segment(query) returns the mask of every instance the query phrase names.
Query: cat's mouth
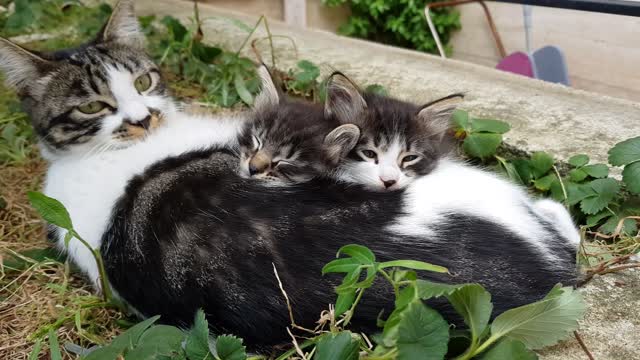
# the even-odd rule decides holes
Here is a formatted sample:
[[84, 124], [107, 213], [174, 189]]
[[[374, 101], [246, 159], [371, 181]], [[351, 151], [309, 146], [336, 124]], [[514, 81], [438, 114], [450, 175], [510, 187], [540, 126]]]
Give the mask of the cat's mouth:
[[113, 132], [114, 139], [120, 142], [127, 144], [139, 141], [144, 139], [156, 129], [160, 127], [164, 122], [164, 117], [162, 113], [158, 111], [152, 111], [150, 115], [141, 121], [135, 122], [125, 122]]

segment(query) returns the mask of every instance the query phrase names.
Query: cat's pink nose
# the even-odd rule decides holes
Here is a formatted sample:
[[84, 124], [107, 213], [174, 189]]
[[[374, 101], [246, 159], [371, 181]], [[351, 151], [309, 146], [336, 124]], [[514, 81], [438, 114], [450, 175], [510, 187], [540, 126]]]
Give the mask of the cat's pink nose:
[[388, 188], [394, 185], [398, 181], [394, 180], [383, 180], [381, 177], [380, 181], [381, 180], [385, 187], [386, 188]]

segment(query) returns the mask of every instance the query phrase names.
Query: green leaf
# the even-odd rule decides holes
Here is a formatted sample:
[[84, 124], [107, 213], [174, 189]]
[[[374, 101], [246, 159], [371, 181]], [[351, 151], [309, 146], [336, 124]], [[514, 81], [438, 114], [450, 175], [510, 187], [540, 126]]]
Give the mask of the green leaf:
[[159, 319], [159, 316], [154, 316], [135, 325], [117, 337], [108, 345], [93, 351], [83, 359], [86, 360], [92, 360], [115, 359], [117, 356], [122, 354], [126, 349], [130, 349], [136, 346], [141, 335], [155, 322]]
[[481, 158], [483, 159], [494, 155], [497, 149], [502, 142], [502, 135], [498, 134], [484, 133], [472, 133], [466, 137], [463, 143], [463, 148], [466, 153], [471, 156]]
[[249, 92], [247, 88], [241, 72], [237, 72], [234, 81], [235, 88], [240, 98], [241, 98], [243, 102], [249, 106], [253, 105], [253, 97], [251, 93]]
[[370, 84], [365, 88], [365, 92], [370, 93], [371, 93], [383, 96], [388, 96], [388, 92], [385, 87], [379, 84]]
[[469, 115], [467, 111], [456, 109], [453, 114], [452, 117], [452, 123], [458, 128], [466, 131], [469, 130]]
[[596, 194], [585, 198], [580, 202], [580, 207], [583, 212], [590, 215], [598, 213], [608, 205], [616, 196], [620, 190], [620, 186], [617, 180], [610, 178], [605, 179], [598, 179], [593, 181], [588, 184], [595, 193]]
[[503, 339], [491, 348], [479, 358], [482, 360], [507, 360], [505, 359], [514, 360], [537, 360], [538, 358], [537, 354], [527, 349], [523, 343], [519, 341], [511, 339]]
[[605, 164], [595, 164], [593, 165], [588, 165], [583, 167], [582, 170], [588, 174], [590, 176], [594, 178], [606, 178], [609, 174], [609, 167]]
[[589, 176], [588, 175], [583, 169], [579, 168], [580, 169], [572, 169], [569, 173], [569, 174], [571, 181], [576, 182], [580, 182], [587, 178]]
[[[599, 229], [600, 232], [607, 234], [612, 234], [616, 229], [619, 223], [625, 216], [619, 214], [610, 217]], [[638, 228], [637, 221], [633, 219], [625, 219], [623, 222], [623, 226], [621, 232], [626, 234], [630, 236], [637, 234]]]
[[50, 330], [48, 336], [49, 340], [50, 354], [50, 359], [53, 360], [62, 360], [62, 355], [60, 349], [56, 330], [51, 329], [53, 330]]
[[360, 340], [359, 336], [354, 334], [349, 331], [342, 331], [338, 333], [326, 333], [319, 338], [316, 345], [316, 352], [313, 359], [316, 360], [332, 360], [336, 359], [345, 360], [355, 360], [359, 359], [359, 354]]
[[531, 182], [532, 178], [532, 172], [530, 164], [530, 161], [526, 159], [515, 159], [512, 163], [516, 169], [524, 185], [528, 185]]
[[218, 57], [222, 52], [221, 48], [216, 47], [208, 46], [199, 42], [193, 42], [192, 47], [192, 54], [199, 60], [203, 62], [208, 64]]
[[356, 296], [356, 289], [351, 290], [339, 293], [336, 301], [335, 308], [335, 316], [337, 317], [349, 310], [355, 300]]
[[480, 284], [468, 284], [456, 290], [447, 297], [449, 301], [457, 312], [462, 316], [466, 324], [471, 331], [473, 338], [478, 340], [487, 327], [493, 308], [491, 301], [491, 296]]
[[194, 360], [213, 359], [213, 356], [210, 351], [209, 346], [209, 329], [205, 314], [203, 310], [199, 309], [196, 314], [193, 327], [189, 332], [186, 343], [185, 350], [187, 356], [189, 360]]
[[164, 325], [157, 325], [151, 327], [141, 335], [137, 345], [131, 350], [126, 353], [126, 358], [145, 360], [145, 359], [152, 360], [156, 359], [161, 356], [172, 357], [183, 351], [181, 345], [185, 337], [185, 333], [177, 328], [172, 326]]
[[597, 195], [596, 193], [590, 185], [591, 184], [578, 184], [570, 182], [565, 182], [565, 185], [567, 193], [568, 201], [570, 205], [574, 205], [578, 203], [584, 199], [588, 197]]
[[348, 255], [359, 261], [363, 265], [372, 265], [375, 261], [375, 255], [366, 247], [361, 245], [353, 244], [349, 244], [351, 245], [346, 245], [340, 248], [337, 253], [337, 256], [340, 256], [342, 254]]
[[62, 263], [64, 263], [66, 256], [56, 249], [49, 247], [44, 248], [40, 248], [25, 250], [15, 254], [11, 252], [5, 252], [5, 256], [2, 260], [2, 266], [5, 267], [6, 272], [8, 269], [21, 271], [26, 269], [34, 263], [41, 262], [50, 259]]
[[411, 269], [428, 271], [442, 273], [448, 273], [448, 269], [444, 267], [420, 261], [410, 260], [396, 260], [384, 262], [379, 264], [378, 268], [381, 269], [392, 267], [398, 267]]
[[625, 166], [622, 174], [623, 176], [623, 181], [625, 184], [628, 191], [635, 194], [640, 194], [640, 162], [636, 162]]
[[356, 258], [348, 257], [350, 258], [342, 258], [333, 260], [325, 265], [322, 270], [322, 274], [333, 273], [350, 273], [362, 265], [360, 263]]
[[185, 37], [188, 32], [187, 28], [182, 25], [179, 20], [170, 16], [166, 16], [160, 21], [165, 25], [172, 35], [174, 41], [181, 42]]
[[47, 196], [39, 192], [28, 192], [28, 197], [32, 206], [47, 222], [67, 230], [71, 230], [73, 227], [71, 219], [68, 212], [62, 203], [57, 200]]
[[509, 338], [521, 341], [530, 349], [539, 349], [543, 347], [552, 345], [563, 339], [572, 331], [578, 327], [578, 320], [582, 318], [585, 311], [585, 304], [580, 293], [569, 287], [561, 288], [562, 293], [531, 304], [508, 310], [496, 317], [491, 326], [491, 338], [496, 339], [505, 336]]
[[409, 304], [406, 308], [399, 316], [396, 345], [398, 350], [397, 360], [412, 360], [416, 359], [431, 360], [439, 360], [443, 359], [447, 352], [447, 345], [449, 338], [449, 326], [439, 313], [423, 304], [420, 300]]
[[580, 154], [578, 155], [572, 156], [568, 161], [569, 164], [577, 168], [577, 167], [581, 167], [589, 163], [589, 159], [588, 155]]
[[553, 158], [548, 154], [544, 152], [536, 152], [531, 155], [530, 164], [534, 177], [538, 178], [544, 175], [549, 172], [552, 168], [554, 164]]
[[216, 345], [217, 359], [222, 360], [243, 360], [247, 358], [246, 349], [244, 345], [242, 340], [234, 336], [230, 335], [224, 335], [216, 338]]
[[608, 151], [609, 156], [608, 160], [611, 165], [618, 166], [622, 166], [630, 164], [635, 162], [640, 161], [640, 136], [620, 142]]
[[28, 360], [36, 360], [40, 357], [39, 356], [42, 346], [42, 340], [37, 340], [33, 347], [33, 348], [30, 354], [29, 355]]
[[509, 124], [505, 122], [497, 120], [489, 119], [474, 119], [471, 123], [471, 128], [472, 132], [476, 133], [481, 132], [485, 132], [499, 134], [503, 134], [507, 132], [511, 129]]
[[557, 178], [555, 174], [550, 174], [545, 176], [534, 181], [534, 185], [536, 189], [543, 191], [548, 191], [553, 183], [553, 182], [557, 180]]
[[436, 297], [446, 296], [451, 294], [457, 290], [469, 284], [461, 284], [457, 285], [440, 283], [438, 283], [420, 279], [415, 281], [415, 285], [418, 297], [423, 300], [427, 300]]
[[596, 214], [587, 216], [587, 221], [585, 225], [588, 227], [592, 227], [597, 225], [604, 219], [614, 216], [614, 214], [613, 214], [607, 210], [606, 210]]
[[506, 173], [509, 178], [517, 184], [526, 185], [517, 170], [514, 164], [509, 162], [505, 159], [498, 156], [494, 157], [497, 159], [501, 167]]

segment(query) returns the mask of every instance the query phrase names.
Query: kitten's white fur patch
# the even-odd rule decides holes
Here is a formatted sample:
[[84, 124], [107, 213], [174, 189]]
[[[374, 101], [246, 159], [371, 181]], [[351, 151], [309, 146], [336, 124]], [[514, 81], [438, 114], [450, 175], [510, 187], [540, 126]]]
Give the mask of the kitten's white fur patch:
[[[549, 235], [529, 211], [527, 205], [534, 203], [523, 190], [496, 175], [452, 160], [442, 159], [429, 175], [416, 179], [405, 191], [406, 201], [404, 210], [407, 215], [400, 218], [390, 229], [396, 233], [412, 236], [427, 236], [435, 234], [439, 226], [443, 226], [444, 222], [449, 214], [464, 214], [476, 216], [500, 224], [514, 233], [529, 241], [545, 258], [551, 262], [558, 260], [558, 256], [551, 251], [548, 243]], [[556, 226], [562, 235], [573, 243], [578, 235], [577, 229], [572, 224], [568, 212], [560, 205], [550, 200], [546, 200], [540, 206], [540, 201], [536, 203], [538, 208], [553, 209], [554, 214], [569, 220]], [[544, 216], [555, 225], [557, 221]], [[559, 241], [563, 239], [552, 239]]]

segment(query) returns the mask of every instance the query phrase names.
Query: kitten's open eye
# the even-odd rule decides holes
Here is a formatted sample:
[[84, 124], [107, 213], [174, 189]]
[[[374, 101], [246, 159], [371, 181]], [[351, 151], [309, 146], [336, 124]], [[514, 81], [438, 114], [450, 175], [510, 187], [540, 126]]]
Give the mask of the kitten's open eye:
[[140, 92], [143, 92], [148, 90], [151, 86], [153, 81], [152, 80], [151, 76], [149, 73], [142, 75], [137, 78], [134, 83], [135, 88]]
[[101, 111], [107, 107], [107, 106], [108, 105], [103, 102], [99, 101], [94, 101], [82, 105], [77, 107], [78, 110], [83, 113], [86, 114], [90, 115], [95, 114]]
[[371, 159], [375, 159], [377, 158], [377, 154], [374, 151], [370, 150], [361, 150], [360, 152], [363, 157], [366, 158]]

